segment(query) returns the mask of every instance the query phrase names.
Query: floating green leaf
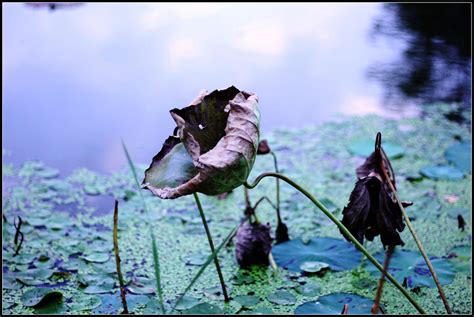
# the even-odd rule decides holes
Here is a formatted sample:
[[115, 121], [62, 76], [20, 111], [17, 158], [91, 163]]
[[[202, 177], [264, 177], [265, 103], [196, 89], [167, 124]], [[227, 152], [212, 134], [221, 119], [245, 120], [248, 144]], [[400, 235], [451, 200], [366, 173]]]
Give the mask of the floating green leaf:
[[25, 292], [21, 297], [21, 301], [23, 305], [29, 307], [33, 307], [39, 305], [46, 305], [53, 302], [57, 300], [58, 296], [61, 299], [63, 295], [60, 291], [43, 288], [34, 288]]
[[106, 253], [102, 253], [97, 252], [93, 253], [92, 253], [86, 256], [84, 256], [84, 259], [90, 262], [102, 263], [108, 261], [110, 258], [110, 254]]
[[457, 272], [462, 272], [471, 273], [472, 264], [471, 259], [472, 249], [471, 245], [466, 245], [462, 246], [457, 246], [452, 248], [448, 253], [450, 257], [450, 261], [454, 267]]
[[245, 273], [244, 272], [246, 271], [238, 271], [231, 280], [231, 283], [235, 285], [238, 285], [251, 284], [255, 282], [255, 280], [252, 276]]
[[189, 254], [191, 255], [186, 255], [181, 257], [181, 260], [187, 265], [201, 266], [202, 265], [207, 261], [208, 256], [201, 254]]
[[[361, 140], [351, 143], [348, 147], [348, 149], [352, 154], [364, 157], [368, 157], [374, 150], [374, 139], [364, 139], [366, 140]], [[390, 159], [395, 159], [403, 156], [405, 152], [404, 148], [400, 145], [384, 141], [383, 146], [382, 146], [385, 152]]]
[[297, 307], [294, 312], [296, 314], [312, 314], [339, 315], [343, 309], [345, 304], [348, 304], [348, 314], [371, 314], [371, 308], [374, 300], [354, 294], [346, 293], [340, 293], [335, 293], [323, 296], [314, 301], [307, 302]]
[[79, 294], [72, 297], [73, 301], [74, 302], [66, 304], [74, 311], [85, 311], [94, 309], [100, 306], [102, 302], [101, 298], [99, 296], [93, 295], [89, 295]]
[[272, 293], [267, 296], [267, 300], [273, 303], [280, 305], [291, 305], [295, 303], [296, 303], [296, 297], [288, 291], [280, 290], [273, 293]]
[[320, 290], [320, 288], [318, 285], [311, 283], [306, 283], [303, 285], [297, 286], [295, 289], [296, 292], [302, 295], [310, 297], [313, 297], [319, 294]]
[[243, 314], [248, 315], [273, 315], [274, 313], [270, 308], [264, 307], [260, 307], [252, 310], [244, 311]]
[[[408, 288], [414, 288], [420, 286], [436, 287], [430, 272], [422, 256], [418, 252], [396, 249], [392, 256], [389, 269], [388, 271], [402, 284], [406, 278], [406, 284]], [[451, 283], [454, 278], [454, 269], [451, 263], [445, 259], [442, 258], [430, 257], [432, 263], [441, 284], [444, 285]], [[380, 271], [371, 263], [367, 263], [366, 269], [374, 278], [378, 278], [380, 275]], [[377, 252], [374, 256], [379, 262], [383, 262], [385, 254], [382, 252]]]
[[196, 314], [200, 314], [205, 315], [210, 314], [208, 315], [217, 314], [223, 314], [223, 313], [222, 309], [215, 305], [212, 305], [208, 303], [202, 303], [197, 305], [196, 305], [184, 311], [183, 310], [183, 314], [190, 314], [188, 315]]
[[156, 284], [154, 280], [150, 279], [140, 278], [140, 279], [132, 281], [132, 283], [131, 284], [127, 286], [127, 288], [131, 293], [139, 295], [142, 294], [151, 294], [156, 293]]
[[[98, 307], [92, 310], [91, 314], [116, 314], [122, 310], [123, 306], [120, 297], [120, 292], [115, 292], [117, 293], [111, 294], [99, 295], [101, 299], [101, 305]], [[129, 312], [133, 312], [134, 309], [139, 305], [147, 305], [150, 301], [150, 297], [143, 295], [133, 295], [127, 294], [127, 303]]]
[[436, 180], [458, 180], [463, 179], [464, 175], [461, 171], [456, 168], [446, 165], [439, 165], [437, 166], [429, 166], [423, 167], [420, 171], [421, 174], [426, 177]]
[[329, 264], [328, 264], [324, 262], [312, 261], [309, 261], [301, 263], [300, 268], [301, 271], [308, 273], [316, 273], [328, 268], [329, 268]]
[[445, 157], [449, 162], [453, 163], [456, 167], [465, 172], [470, 172], [472, 163], [472, 148], [471, 143], [463, 142], [458, 144], [453, 145], [446, 149], [445, 153]]
[[244, 307], [249, 308], [256, 305], [256, 304], [260, 302], [260, 297], [253, 295], [239, 295], [234, 298], [234, 300], [241, 304]]
[[274, 245], [272, 252], [275, 261], [279, 266], [292, 271], [298, 272], [302, 271], [300, 266], [305, 262], [314, 261], [327, 263], [330, 269], [336, 271], [340, 271], [354, 268], [360, 264], [361, 254], [357, 251], [353, 245], [340, 239], [330, 238], [311, 238], [306, 245], [300, 238]]
[[[199, 299], [196, 298], [191, 296], [183, 296], [179, 302], [177, 304], [174, 309], [179, 311], [186, 310], [200, 303]], [[174, 306], [176, 302], [176, 301], [179, 297], [178, 298], [174, 300], [171, 302], [171, 306]]]

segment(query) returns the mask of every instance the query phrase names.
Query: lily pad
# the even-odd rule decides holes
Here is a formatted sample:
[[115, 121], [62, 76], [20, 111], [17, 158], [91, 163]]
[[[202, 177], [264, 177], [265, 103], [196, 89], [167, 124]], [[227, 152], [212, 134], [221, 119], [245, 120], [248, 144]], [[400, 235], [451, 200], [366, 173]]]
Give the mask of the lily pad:
[[450, 261], [453, 265], [456, 271], [459, 272], [464, 272], [469, 273], [472, 271], [472, 267], [471, 256], [472, 248], [469, 244], [464, 246], [457, 246], [453, 248], [449, 251]]
[[54, 271], [50, 269], [40, 268], [38, 269], [30, 269], [26, 271], [22, 272], [18, 272], [15, 277], [24, 284], [27, 285], [39, 285], [45, 283], [48, 278], [51, 277], [54, 272]]
[[260, 297], [253, 295], [239, 295], [234, 298], [234, 300], [240, 303], [243, 307], [249, 308], [253, 306], [254, 306], [260, 302]]
[[73, 302], [68, 304], [69, 307], [74, 311], [85, 311], [94, 309], [100, 306], [102, 302], [101, 298], [99, 296], [93, 295], [89, 295], [80, 294], [73, 296]]
[[212, 305], [208, 303], [202, 303], [197, 305], [196, 305], [184, 311], [183, 310], [183, 314], [190, 314], [188, 315], [196, 314], [201, 314], [205, 315], [210, 314], [208, 315], [215, 314], [223, 314], [223, 313], [222, 309], [215, 305]]
[[471, 172], [472, 156], [472, 145], [466, 142], [463, 142], [458, 144], [450, 146], [451, 147], [447, 148], [444, 154], [446, 159], [450, 162], [454, 164], [457, 168], [464, 172]]
[[318, 295], [320, 291], [320, 287], [318, 285], [311, 283], [306, 283], [303, 285], [297, 286], [295, 289], [296, 292], [302, 295], [310, 297], [313, 297]]
[[242, 314], [251, 315], [273, 315], [274, 313], [270, 308], [264, 307], [261, 307], [246, 311]]
[[[190, 296], [183, 296], [179, 302], [174, 309], [178, 311], [181, 311], [189, 309], [196, 305], [200, 303], [200, 300], [197, 298]], [[171, 306], [174, 306], [178, 298], [177, 298], [171, 302]]]
[[371, 308], [374, 300], [354, 294], [339, 292], [341, 293], [335, 293], [323, 296], [314, 301], [307, 302], [297, 307], [294, 312], [296, 314], [311, 314], [340, 315], [345, 304], [349, 304], [348, 310], [348, 314], [371, 314]]
[[186, 255], [181, 257], [181, 260], [187, 265], [200, 266], [204, 264], [207, 261], [208, 257], [208, 256], [201, 254], [189, 254], [191, 255]]
[[[99, 295], [101, 299], [101, 305], [98, 307], [92, 310], [91, 314], [116, 314], [122, 311], [123, 307], [120, 297], [120, 291], [113, 294]], [[130, 313], [139, 305], [147, 305], [150, 301], [150, 297], [143, 295], [133, 295], [127, 294], [127, 305]]]
[[102, 263], [108, 261], [110, 257], [110, 254], [106, 253], [103, 253], [95, 252], [83, 257], [85, 260], [91, 262]]
[[63, 294], [60, 291], [43, 288], [36, 288], [26, 291], [21, 297], [21, 301], [24, 306], [29, 307], [33, 307], [39, 305], [46, 305], [57, 300], [58, 298], [62, 298]]
[[463, 178], [464, 176], [463, 172], [458, 169], [457, 168], [446, 165], [440, 165], [436, 166], [429, 166], [423, 167], [420, 171], [421, 174], [426, 177], [436, 180], [459, 180]]
[[[368, 157], [374, 150], [374, 139], [366, 139], [362, 140], [356, 141], [349, 145], [348, 149], [352, 154], [364, 157]], [[399, 158], [403, 156], [405, 152], [404, 148], [400, 145], [383, 141], [382, 147], [389, 158], [392, 159]]]
[[291, 305], [295, 303], [296, 303], [296, 297], [288, 291], [280, 290], [268, 295], [267, 298], [270, 302], [280, 305]]
[[252, 276], [239, 271], [240, 272], [237, 272], [231, 280], [231, 283], [235, 285], [238, 285], [251, 284], [255, 282], [255, 280]]
[[329, 268], [329, 264], [323, 262], [313, 261], [309, 261], [307, 262], [303, 262], [300, 266], [301, 271], [303, 271], [307, 273], [315, 273], [320, 272], [325, 269]]
[[[423, 258], [419, 252], [398, 249], [393, 253], [388, 272], [389, 271], [401, 284], [406, 277], [407, 288], [412, 288], [426, 286], [433, 288], [436, 287], [429, 270]], [[455, 275], [453, 265], [447, 260], [442, 258], [430, 257], [432, 263], [437, 274], [441, 284], [444, 285], [451, 283], [453, 280]], [[366, 269], [374, 278], [378, 278], [381, 272], [370, 263], [367, 263]], [[373, 256], [382, 264], [384, 260], [384, 252], [378, 252]]]
[[156, 283], [154, 279], [148, 279], [142, 278], [138, 280], [134, 280], [127, 288], [131, 293], [139, 295], [142, 294], [154, 294], [156, 291]]
[[306, 245], [300, 238], [274, 245], [272, 252], [275, 261], [279, 266], [292, 271], [298, 272], [302, 272], [301, 265], [305, 262], [323, 262], [328, 264], [330, 269], [336, 271], [348, 270], [358, 266], [360, 264], [361, 256], [360, 252], [356, 250], [354, 246], [350, 243], [340, 239], [330, 238], [311, 238]]

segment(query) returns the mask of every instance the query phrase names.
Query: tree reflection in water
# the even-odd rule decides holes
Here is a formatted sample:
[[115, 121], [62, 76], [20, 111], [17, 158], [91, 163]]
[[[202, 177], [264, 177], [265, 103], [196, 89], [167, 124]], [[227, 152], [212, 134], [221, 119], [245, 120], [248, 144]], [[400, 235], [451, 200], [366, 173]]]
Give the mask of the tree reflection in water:
[[460, 102], [464, 108], [469, 108], [471, 103], [471, 9], [470, 4], [445, 4], [399, 4], [391, 3], [384, 5], [384, 16], [376, 19], [371, 35], [377, 37], [381, 35], [401, 39], [406, 43], [406, 47], [402, 53], [400, 59], [391, 63], [373, 64], [369, 70], [369, 77], [381, 81], [386, 89], [387, 102], [391, 104], [405, 100], [410, 100], [420, 103], [428, 103], [437, 101], [454, 102]]

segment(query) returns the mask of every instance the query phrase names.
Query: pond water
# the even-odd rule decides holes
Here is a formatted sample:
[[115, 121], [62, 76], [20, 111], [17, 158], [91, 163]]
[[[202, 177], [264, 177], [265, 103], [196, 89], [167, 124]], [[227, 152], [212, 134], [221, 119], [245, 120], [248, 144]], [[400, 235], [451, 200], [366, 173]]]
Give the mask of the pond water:
[[[332, 120], [337, 112], [349, 115], [373, 113], [393, 115], [393, 111], [383, 107], [385, 94], [381, 83], [369, 80], [367, 73], [372, 65], [398, 59], [407, 45], [402, 39], [373, 37], [374, 21], [390, 14], [382, 4], [234, 4], [85, 4], [68, 8], [51, 9], [11, 3], [3, 5], [3, 68], [2, 147], [8, 150], [3, 161], [19, 163], [29, 159], [37, 159], [68, 173], [80, 165], [106, 174], [126, 165], [120, 142], [123, 138], [136, 162], [148, 163], [174, 128], [174, 123], [169, 114], [169, 109], [185, 107], [202, 89], [224, 88], [230, 85], [259, 94], [263, 135], [276, 128], [299, 127]], [[405, 103], [394, 112], [399, 116], [417, 114]]]

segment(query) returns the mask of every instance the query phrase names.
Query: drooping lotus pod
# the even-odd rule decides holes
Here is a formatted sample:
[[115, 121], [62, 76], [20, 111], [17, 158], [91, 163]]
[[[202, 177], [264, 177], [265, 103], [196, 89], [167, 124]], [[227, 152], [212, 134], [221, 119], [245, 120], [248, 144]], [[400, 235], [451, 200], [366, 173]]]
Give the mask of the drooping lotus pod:
[[270, 224], [265, 225], [256, 222], [254, 223], [244, 222], [239, 228], [236, 235], [236, 259], [241, 268], [246, 268], [252, 265], [260, 265], [269, 266], [269, 255], [272, 245], [272, 239], [270, 235]]
[[209, 94], [202, 92], [189, 106], [182, 109], [172, 109], [170, 113], [177, 125], [172, 136], [168, 137], [159, 153], [154, 157], [150, 166], [146, 171], [142, 186], [161, 198], [170, 199], [199, 192], [209, 195], [218, 195], [229, 191], [243, 184], [250, 173], [254, 163], [259, 143], [259, 130], [260, 114], [258, 108], [258, 97], [254, 94], [239, 90], [233, 86], [223, 90], [216, 90]]

